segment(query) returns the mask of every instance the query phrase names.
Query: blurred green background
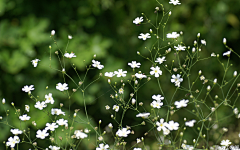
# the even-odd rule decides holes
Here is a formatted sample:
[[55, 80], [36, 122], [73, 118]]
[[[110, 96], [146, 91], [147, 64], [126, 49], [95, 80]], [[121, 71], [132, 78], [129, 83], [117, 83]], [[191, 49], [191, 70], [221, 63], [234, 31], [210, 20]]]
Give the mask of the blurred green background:
[[[136, 37], [141, 33], [149, 32], [149, 28], [154, 29], [149, 24], [137, 26], [132, 23], [133, 19], [142, 16], [141, 13], [146, 14], [148, 18], [154, 22], [156, 15], [154, 12], [156, 7], [160, 7], [155, 0], [69, 0], [43, 0], [39, 1], [21, 0], [0, 0], [0, 99], [5, 98], [6, 102], [5, 107], [10, 110], [9, 124], [19, 128], [20, 126], [18, 119], [10, 103], [14, 102], [16, 107], [23, 112], [26, 104], [31, 106], [29, 115], [34, 116], [30, 121], [20, 125], [34, 128], [31, 123], [35, 118], [39, 129], [42, 129], [47, 121], [50, 121], [46, 115], [34, 108], [34, 102], [21, 90], [23, 86], [33, 84], [35, 88], [33, 94], [43, 100], [45, 94], [52, 93], [55, 100], [54, 108], [59, 108], [59, 103], [63, 103], [66, 107], [64, 111], [68, 112], [68, 106], [71, 105], [71, 115], [75, 109], [81, 109], [79, 114], [84, 120], [84, 112], [83, 101], [80, 90], [69, 101], [67, 95], [55, 90], [56, 83], [63, 82], [62, 74], [55, 70], [49, 67], [50, 62], [49, 57], [50, 56], [49, 45], [52, 45], [51, 56], [51, 67], [61, 70], [58, 59], [54, 53], [57, 49], [50, 37], [51, 30], [56, 30], [55, 38], [61, 50], [64, 51], [68, 41], [67, 36], [72, 35], [67, 51], [76, 53], [77, 58], [70, 59], [66, 59], [66, 72], [78, 82], [77, 75], [70, 65], [74, 63], [80, 76], [84, 77], [86, 65], [90, 65], [94, 54], [98, 55], [95, 59], [99, 61], [106, 67], [99, 72], [105, 72], [114, 71], [121, 68], [131, 73], [131, 68], [126, 64], [134, 60], [142, 63], [141, 71], [149, 75], [150, 63], [145, 60], [136, 54], [137, 51], [141, 52], [144, 56], [149, 57], [149, 52], [143, 47], [151, 47], [156, 40], [152, 38], [145, 41], [140, 40]], [[227, 50], [222, 43], [223, 37], [227, 38], [227, 44], [239, 53], [238, 49], [240, 38], [239, 34], [240, 20], [240, 0], [181, 0], [182, 4], [176, 6], [168, 4], [168, 0], [158, 1], [163, 4], [166, 11], [171, 10], [172, 14], [165, 29], [165, 33], [178, 32], [183, 31], [183, 36], [182, 41], [188, 46], [193, 46], [193, 42], [196, 38], [197, 33], [201, 33], [200, 39], [206, 39], [207, 45], [202, 48], [201, 56], [208, 57], [213, 52], [220, 55], [220, 59], [226, 64], [227, 58], [221, 55]], [[109, 113], [105, 109], [105, 105], [113, 106], [114, 102], [110, 97], [114, 92], [107, 83], [107, 78], [103, 77], [88, 88], [86, 92], [86, 99], [88, 112], [92, 122], [97, 123], [101, 118], [103, 130], [111, 121], [116, 128], [117, 126], [111, 118]], [[206, 78], [213, 79], [221, 75], [222, 69], [217, 60], [198, 63], [198, 67], [194, 68], [197, 77], [198, 70], [202, 70]], [[144, 86], [140, 91], [138, 95], [141, 101], [148, 105], [152, 102], [151, 97], [154, 94], [161, 94], [154, 81], [156, 81], [153, 76], [153, 81]], [[170, 81], [171, 76], [163, 69], [162, 81], [163, 89], [170, 93], [174, 93], [175, 87]], [[10, 127], [0, 124], [0, 149], [4, 149], [4, 145], [1, 141], [7, 141], [8, 137], [12, 136], [10, 132]], [[126, 121], [123, 125], [135, 125], [131, 122], [142, 123], [141, 119], [135, 117], [136, 113], [129, 112], [126, 116]], [[148, 125], [144, 130], [136, 131], [134, 135], [126, 139], [130, 145], [138, 138], [144, 136], [144, 133], [149, 130]], [[231, 58], [233, 65], [228, 71], [227, 77], [231, 78], [234, 70], [238, 70], [239, 58], [232, 55]], [[90, 70], [85, 81], [89, 83], [98, 77], [99, 70]], [[82, 149], [94, 149], [94, 144], [84, 141], [82, 145]], [[231, 129], [234, 129], [232, 135], [239, 130], [237, 120], [233, 120]], [[158, 142], [145, 139], [152, 149], [156, 148]], [[31, 60], [37, 58], [41, 60], [36, 68], [32, 67]], [[84, 129], [85, 124], [79, 123], [75, 125], [75, 129]], [[132, 90], [126, 86], [126, 98], [128, 99]], [[72, 82], [67, 78], [71, 93], [71, 89], [76, 88]], [[3, 106], [0, 104], [0, 116], [5, 116]], [[31, 148], [29, 144], [22, 144], [21, 150]], [[223, 109], [218, 115], [224, 114], [233, 110]], [[183, 121], [183, 117], [175, 117], [176, 121], [179, 120]], [[177, 95], [182, 98], [188, 92]], [[185, 138], [192, 138], [191, 132]], [[166, 64], [171, 64], [171, 60], [167, 59]], [[116, 79], [119, 89], [120, 87], [119, 79]], [[160, 8], [159, 17], [161, 17], [162, 10]], [[186, 113], [187, 118], [194, 119]], [[44, 140], [38, 140], [39, 145]], [[219, 124], [220, 128], [226, 124]], [[36, 133], [31, 133], [34, 138]], [[162, 45], [167, 45], [167, 41]], [[161, 53], [165, 53], [165, 48]], [[46, 90], [46, 86], [50, 87]], [[236, 144], [240, 141], [235, 141]]]

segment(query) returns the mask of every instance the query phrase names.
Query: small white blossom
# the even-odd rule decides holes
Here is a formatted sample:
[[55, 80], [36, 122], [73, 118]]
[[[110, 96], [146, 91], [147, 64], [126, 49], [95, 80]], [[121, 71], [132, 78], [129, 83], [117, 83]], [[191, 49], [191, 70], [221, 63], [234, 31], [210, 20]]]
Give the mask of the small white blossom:
[[108, 150], [109, 146], [108, 144], [105, 145], [102, 143], [98, 145], [100, 146], [95, 149], [97, 150]]
[[144, 119], [149, 118], [147, 117], [151, 114], [149, 113], [140, 113], [135, 116], [137, 117], [142, 117]]
[[13, 137], [8, 138], [8, 142], [7, 140], [6, 145], [12, 147], [10, 148], [14, 148], [16, 146], [14, 145], [20, 142], [20, 140], [18, 136], [15, 136]]
[[30, 119], [31, 117], [26, 115], [25, 113], [24, 115], [20, 116], [19, 117], [20, 120], [25, 121]]
[[62, 125], [68, 126], [67, 121], [68, 123], [68, 120], [60, 119], [55, 122], [59, 124], [57, 125], [64, 126]]
[[178, 74], [176, 75], [173, 74], [172, 77], [171, 82], [176, 84], [174, 85], [180, 87], [180, 84], [183, 80], [184, 79], [180, 77], [182, 76]]
[[101, 65], [99, 61], [92, 60], [92, 64], [93, 62], [92, 66], [98, 68], [99, 69], [103, 69], [104, 67], [105, 66]]
[[127, 130], [127, 128], [122, 128], [122, 130], [119, 129], [116, 133], [117, 136], [122, 137], [127, 137], [128, 135], [129, 133], [130, 135], [130, 130]]
[[117, 113], [119, 110], [119, 106], [118, 105], [114, 105], [113, 107], [113, 111], [114, 109]]
[[35, 89], [33, 87], [34, 85], [27, 86], [27, 85], [23, 87], [22, 90], [23, 91], [28, 93], [32, 93], [30, 92]]
[[47, 94], [49, 95], [45, 95], [45, 100], [46, 98], [45, 103], [49, 103], [53, 104], [54, 102], [54, 100], [52, 96], [52, 93]]
[[70, 58], [76, 57], [75, 53], [71, 52], [72, 53], [65, 53], [64, 55], [65, 57]]
[[130, 66], [132, 67], [130, 68], [140, 68], [141, 63], [137, 63], [136, 61], [131, 61], [133, 62], [127, 64]]
[[70, 35], [68, 35], [68, 39], [72, 39], [72, 36]]
[[142, 33], [137, 37], [140, 39], [146, 40], [147, 38], [151, 38], [150, 34], [148, 33], [144, 34]]
[[158, 126], [157, 129], [159, 131], [168, 129], [166, 128], [168, 125], [168, 123], [163, 121], [165, 120], [163, 118], [159, 120], [161, 121], [159, 123], [157, 120], [156, 125]]
[[105, 72], [105, 74], [104, 75], [111, 78], [112, 77], [115, 75], [113, 72]]
[[37, 67], [38, 63], [38, 61], [41, 61], [39, 59], [35, 59], [31, 61], [34, 67]]
[[57, 123], [53, 123], [49, 124], [51, 123], [46, 123], [46, 129], [45, 127], [46, 132], [48, 130], [54, 131], [56, 127], [57, 129], [58, 127], [59, 126], [55, 124]]
[[211, 57], [216, 57], [216, 54], [215, 53], [211, 53]]
[[196, 120], [192, 120], [184, 123], [186, 124], [184, 125], [191, 127], [193, 127], [195, 122], [196, 122]]
[[41, 139], [45, 139], [45, 137], [46, 137], [50, 134], [46, 132], [48, 131], [46, 130], [41, 130], [43, 131], [39, 130], [38, 129], [36, 137]]
[[166, 62], [165, 57], [165, 56], [161, 58], [159, 56], [155, 62], [159, 62], [157, 63], [162, 64], [165, 60]]
[[228, 56], [229, 57], [231, 53], [231, 51], [226, 51], [228, 52], [223, 53], [223, 56]]
[[141, 23], [143, 21], [143, 17], [137, 17], [137, 19], [136, 17], [134, 21], [133, 19], [133, 23], [137, 25]]
[[231, 144], [230, 140], [222, 140], [220, 144], [220, 145], [225, 146], [229, 146]]
[[140, 79], [144, 78], [147, 78], [147, 76], [143, 74], [135, 73], [135, 77]]
[[176, 32], [171, 32], [173, 33], [168, 33], [167, 36], [167, 38], [173, 38], [174, 39], [180, 36], [181, 35]]
[[12, 129], [10, 130], [12, 133], [13, 134], [15, 135], [22, 134], [22, 131], [18, 129]]
[[[60, 147], [50, 145], [49, 148], [52, 150], [60, 150]], [[47, 149], [46, 148], [46, 150], [47, 150]]]
[[176, 108], [186, 107], [188, 102], [190, 101], [188, 100], [182, 99], [184, 100], [178, 101], [180, 102], [176, 101], [175, 101], [174, 105], [176, 105]]
[[64, 113], [61, 109], [53, 108], [51, 110], [51, 114], [54, 115], [59, 115], [63, 114], [65, 117], [65, 111]]
[[169, 122], [167, 126], [168, 129], [171, 130], [178, 130], [179, 126], [179, 123], [173, 121], [169, 121]]
[[125, 77], [127, 72], [128, 71], [123, 71], [122, 69], [118, 69], [118, 71], [113, 71], [115, 72], [113, 73], [117, 75], [117, 77]]
[[178, 44], [178, 46], [174, 46], [174, 47], [176, 50], [177, 51], [185, 51], [186, 46], [182, 46]]
[[30, 109], [29, 105], [25, 105], [25, 109], [28, 113]]
[[55, 30], [52, 30], [51, 33], [52, 36], [56, 35], [55, 34]]
[[40, 101], [36, 102], [36, 104], [34, 106], [34, 107], [39, 109], [40, 110], [41, 110], [46, 107], [47, 107], [46, 103], [43, 101], [41, 102]]
[[204, 39], [205, 40], [201, 40], [201, 44], [205, 45], [206, 47], [206, 40]]
[[69, 88], [67, 86], [69, 85], [65, 83], [61, 84], [63, 83], [59, 83], [56, 85], [56, 89], [60, 90], [61, 91], [67, 90]]
[[153, 71], [150, 71], [150, 74], [153, 75], [153, 73], [155, 77], [159, 77], [159, 75], [162, 75], [162, 70], [161, 72], [160, 67], [156, 66], [157, 67], [153, 67], [149, 68]]
[[169, 4], [178, 5], [182, 4], [180, 3], [179, 0], [170, 0]]
[[79, 130], [75, 130], [74, 133], [75, 134], [77, 139], [81, 138], [82, 139], [86, 138], [87, 136], [88, 138], [88, 135]]

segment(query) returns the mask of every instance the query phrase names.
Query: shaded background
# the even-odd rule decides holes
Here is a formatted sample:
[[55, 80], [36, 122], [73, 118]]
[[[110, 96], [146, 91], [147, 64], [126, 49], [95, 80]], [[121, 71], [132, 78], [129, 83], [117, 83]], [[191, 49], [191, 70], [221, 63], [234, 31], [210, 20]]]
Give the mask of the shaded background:
[[[67, 51], [76, 53], [77, 57], [70, 60], [66, 60], [66, 72], [72, 76], [76, 81], [78, 80], [74, 71], [70, 66], [73, 62], [82, 78], [85, 74], [85, 66], [90, 64], [94, 54], [98, 55], [96, 59], [106, 66], [101, 72], [114, 71], [121, 68], [130, 72], [131, 68], [126, 63], [135, 60], [142, 63], [142, 72], [149, 73], [150, 63], [143, 64], [145, 60], [136, 54], [137, 50], [147, 57], [149, 53], [144, 47], [150, 47], [155, 40], [151, 39], [144, 41], [138, 39], [137, 36], [141, 33], [147, 33], [151, 27], [149, 24], [137, 26], [131, 22], [137, 17], [140, 17], [143, 12], [147, 15], [150, 20], [155, 20], [155, 7], [160, 6], [153, 0], [133, 0], [129, 1], [125, 0], [73, 0], [69, 1], [63, 0], [43, 0], [39, 1], [19, 0], [0, 0], [0, 99], [5, 98], [7, 102], [6, 106], [10, 111], [9, 123], [16, 127], [20, 127], [19, 122], [10, 103], [14, 102], [16, 107], [24, 111], [24, 104], [29, 104], [31, 108], [28, 114], [36, 117], [37, 122], [39, 129], [43, 128], [48, 119], [41, 111], [30, 112], [34, 109], [34, 102], [24, 93], [20, 90], [23, 86], [33, 84], [35, 88], [33, 94], [43, 100], [45, 94], [52, 93], [55, 100], [54, 107], [59, 107], [59, 103], [63, 103], [66, 106], [71, 105], [71, 112], [78, 108], [81, 109], [80, 114], [84, 119], [83, 102], [80, 92], [75, 94], [69, 102], [67, 99], [67, 95], [55, 90], [55, 85], [59, 82], [63, 82], [61, 73], [49, 67], [50, 62], [49, 57], [49, 45], [52, 45], [51, 57], [51, 66], [61, 70], [57, 57], [54, 53], [57, 49], [50, 37], [51, 29], [56, 31], [55, 37], [61, 50], [65, 50], [68, 41], [67, 36], [72, 34], [73, 38], [69, 44]], [[239, 34], [240, 0], [222, 0], [218, 1], [200, 0], [181, 0], [182, 5], [175, 6], [168, 4], [169, 1], [165, 0], [160, 2], [164, 5], [166, 11], [171, 10], [172, 14], [166, 28], [165, 33], [169, 33], [175, 31], [179, 32], [183, 30], [183, 42], [187, 45], [192, 46], [198, 32], [201, 32], [201, 38], [207, 40], [207, 46], [202, 48], [201, 56], [208, 57], [213, 52], [218, 53], [222, 57], [222, 53], [227, 50], [222, 43], [222, 38], [226, 36], [228, 45], [238, 52]], [[86, 99], [88, 106], [88, 111], [93, 123], [102, 118], [102, 128], [112, 121], [109, 114], [105, 109], [105, 105], [112, 106], [114, 103], [109, 96], [114, 93], [107, 83], [107, 77], [102, 77], [98, 82], [92, 85], [86, 92]], [[203, 63], [199, 63], [197, 68], [194, 68], [196, 73], [201, 69], [206, 77], [213, 79], [222, 73], [219, 73], [223, 71], [217, 60], [212, 62], [206, 61]], [[151, 103], [151, 95], [161, 93], [154, 82], [149, 82], [146, 87], [141, 89], [138, 96], [147, 104]], [[164, 85], [164, 89], [170, 93], [174, 92], [175, 87], [170, 82], [170, 75], [162, 76], [162, 81]], [[0, 127], [1, 130], [0, 141], [4, 141], [10, 136], [9, 127], [1, 124]], [[231, 56], [231, 62], [235, 65], [227, 71], [230, 78], [234, 70], [238, 70], [239, 57]], [[93, 70], [88, 73], [86, 80], [86, 84], [98, 77], [99, 71]], [[141, 118], [135, 118], [136, 114], [131, 112], [127, 115], [125, 125], [129, 125], [132, 121], [128, 118], [133, 118], [136, 123], [141, 123]], [[132, 141], [141, 136], [149, 129], [146, 126], [146, 130], [136, 131], [134, 136], [125, 140]], [[41, 60], [37, 68], [33, 68], [30, 61], [36, 58]], [[233, 132], [238, 131], [236, 120], [231, 121]], [[85, 149], [94, 149], [93, 144], [84, 141]], [[148, 144], [153, 148], [159, 142], [150, 142], [151, 138], [149, 138]], [[32, 116], [32, 120], [21, 126], [27, 126], [34, 128], [30, 123], [35, 119]], [[75, 127], [82, 130], [86, 125], [78, 123]], [[224, 109], [218, 114], [220, 115], [233, 110]], [[129, 98], [130, 88], [126, 88], [126, 98]], [[4, 109], [0, 105], [0, 114], [4, 117]], [[74, 85], [68, 80], [70, 89], [74, 88]], [[24, 149], [31, 148], [28, 144], [23, 145]], [[192, 140], [191, 134], [185, 136]], [[221, 58], [224, 63], [226, 63], [226, 58]], [[1, 142], [0, 149], [4, 146]], [[171, 64], [171, 59], [167, 63]], [[45, 86], [49, 86], [47, 91]], [[225, 125], [223, 122], [220, 127]], [[161, 18], [161, 9], [159, 15]], [[188, 93], [182, 93], [183, 96]], [[34, 136], [36, 133], [30, 133]], [[68, 111], [67, 107], [64, 111]]]

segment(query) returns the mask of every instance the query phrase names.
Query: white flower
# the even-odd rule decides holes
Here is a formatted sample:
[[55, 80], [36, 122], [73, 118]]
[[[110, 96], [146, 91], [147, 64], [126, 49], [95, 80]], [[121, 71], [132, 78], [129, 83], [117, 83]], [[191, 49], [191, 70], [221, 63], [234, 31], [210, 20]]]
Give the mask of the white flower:
[[29, 105], [25, 105], [25, 109], [28, 113], [30, 109]]
[[136, 139], [138, 144], [139, 143], [142, 141], [138, 138]]
[[55, 124], [57, 123], [51, 123], [53, 124], [47, 123], [46, 122], [46, 126], [45, 130], [49, 130], [54, 131], [56, 127], [57, 129], [58, 127], [59, 126]]
[[165, 56], [161, 58], [159, 56], [155, 62], [159, 62], [157, 63], [161, 64], [163, 63], [163, 61], [167, 61], [165, 59]]
[[130, 135], [130, 130], [127, 130], [127, 128], [122, 128], [122, 130], [119, 129], [116, 133], [117, 136], [122, 137], [127, 137], [128, 135], [129, 133]]
[[45, 137], [46, 137], [50, 134], [46, 132], [48, 131], [46, 130], [41, 130], [43, 131], [39, 130], [38, 129], [36, 137], [41, 139], [45, 139]]
[[119, 110], [119, 106], [118, 105], [114, 105], [113, 107], [113, 111], [114, 109], [117, 113]]
[[43, 100], [42, 102], [38, 101], [39, 102], [36, 102], [35, 106], [34, 104], [35, 108], [39, 108], [37, 109], [41, 110], [46, 107], [48, 106], [46, 104]]
[[45, 103], [49, 103], [53, 104], [54, 102], [54, 100], [52, 96], [52, 93], [47, 94], [49, 95], [45, 95], [45, 100], [46, 98]]
[[197, 35], [198, 39], [200, 37], [200, 33], [198, 33]]
[[161, 72], [160, 67], [156, 66], [157, 67], [153, 67], [149, 68], [153, 71], [150, 71], [150, 74], [153, 75], [154, 73], [155, 77], [159, 77], [159, 75], [162, 75], [162, 70]]
[[193, 127], [195, 122], [196, 122], [196, 120], [192, 120], [184, 123], [186, 124], [184, 125], [191, 127]]
[[128, 71], [123, 71], [122, 69], [118, 69], [118, 71], [113, 71], [115, 72], [113, 73], [117, 75], [117, 77], [125, 77], [127, 72]]
[[28, 93], [32, 93], [30, 92], [35, 89], [33, 87], [34, 85], [27, 86], [29, 85], [27, 85], [23, 87], [22, 90], [23, 91]]
[[134, 21], [133, 19], [133, 23], [137, 25], [141, 23], [143, 21], [143, 17], [137, 17], [137, 19], [136, 17]]
[[64, 55], [65, 57], [70, 58], [76, 57], [75, 53], [71, 52], [72, 53], [65, 53]]
[[173, 121], [169, 121], [169, 122], [167, 126], [168, 129], [171, 130], [178, 130], [179, 126], [179, 123]]
[[135, 148], [132, 150], [143, 150], [140, 148]]
[[25, 113], [24, 115], [20, 116], [19, 117], [20, 120], [25, 121], [30, 119], [31, 117], [26, 115]]
[[186, 46], [182, 46], [178, 44], [178, 46], [174, 46], [174, 47], [176, 50], [177, 51], [182, 51], [180, 50], [185, 51]]
[[50, 145], [49, 148], [52, 150], [60, 150], [60, 147]]
[[112, 123], [109, 123], [108, 126], [111, 130], [113, 127]]
[[167, 38], [173, 38], [174, 39], [180, 36], [181, 35], [176, 33], [178, 32], [171, 32], [173, 33], [169, 33], [167, 34]]
[[223, 44], [226, 44], [227, 40], [226, 42], [226, 38], [223, 38]]
[[61, 126], [66, 125], [64, 126], [68, 126], [67, 121], [68, 123], [68, 120], [60, 119], [55, 122], [57, 123]]
[[109, 146], [108, 144], [105, 145], [102, 143], [98, 145], [100, 146], [95, 149], [97, 150], [108, 150]]
[[61, 91], [67, 90], [69, 88], [67, 86], [69, 85], [65, 83], [61, 84], [63, 83], [59, 83], [56, 85], [56, 89], [60, 90]]
[[5, 98], [2, 99], [2, 104], [5, 104], [6, 100], [5, 102]]
[[81, 138], [82, 139], [86, 138], [88, 135], [84, 133], [79, 130], [75, 130], [74, 133], [75, 134], [77, 139]]
[[149, 113], [138, 113], [140, 114], [136, 115], [136, 117], [142, 117], [144, 119], [149, 118], [147, 117], [151, 114]]
[[136, 99], [132, 98], [132, 105], [134, 105], [136, 101]]
[[22, 131], [18, 129], [12, 129], [10, 130], [12, 133], [13, 134], [15, 135], [22, 134]]
[[144, 78], [148, 77], [147, 76], [143, 74], [135, 73], [135, 77], [140, 79]]
[[175, 101], [174, 105], [176, 105], [176, 108], [186, 107], [188, 102], [190, 101], [188, 100], [182, 99], [184, 100], [178, 101], [180, 102], [176, 101]]
[[201, 40], [201, 44], [205, 45], [206, 47], [206, 40], [204, 39], [205, 40]]
[[236, 77], [237, 75], [237, 71], [234, 71], [233, 76]]
[[39, 59], [35, 59], [31, 61], [34, 67], [37, 67], [38, 63], [38, 61], [41, 61]]
[[226, 51], [228, 52], [223, 53], [223, 56], [228, 56], [229, 57], [231, 53], [231, 51]]
[[154, 100], [151, 104], [152, 107], [160, 109], [163, 104], [164, 103], [160, 101], [162, 100], [155, 100], [157, 101]]
[[103, 69], [104, 67], [105, 66], [101, 65], [99, 61], [92, 60], [92, 64], [93, 62], [92, 66], [98, 68], [99, 69]]
[[68, 35], [68, 39], [72, 39], [72, 36], [70, 35]]
[[105, 106], [106, 110], [109, 110], [111, 108], [107, 105]]
[[141, 63], [136, 63], [136, 61], [131, 61], [133, 62], [127, 64], [130, 66], [132, 67], [130, 68], [140, 68]]
[[180, 3], [179, 0], [170, 0], [169, 4], [178, 5], [182, 4]]
[[51, 114], [54, 115], [58, 115], [63, 114], [65, 117], [65, 111], [64, 113], [61, 109], [53, 108], [51, 110]]
[[166, 128], [168, 125], [168, 123], [163, 121], [165, 120], [163, 118], [159, 120], [161, 121], [159, 123], [157, 120], [156, 125], [158, 126], [157, 129], [159, 131], [168, 129]]
[[120, 88], [119, 90], [119, 94], [123, 94], [124, 91], [123, 88]]
[[112, 72], [105, 72], [105, 74], [104, 75], [108, 77], [113, 77], [115, 74]]
[[159, 95], [154, 95], [153, 94], [152, 99], [157, 100], [163, 100], [165, 98], [163, 97], [162, 96], [158, 94]]
[[229, 146], [231, 144], [230, 140], [222, 140], [220, 144], [220, 145], [225, 146]]
[[8, 138], [8, 142], [6, 142], [6, 145], [12, 147], [10, 148], [14, 148], [16, 143], [19, 143], [20, 141], [19, 137], [17, 136], [12, 137]]
[[140, 39], [146, 40], [147, 38], [151, 38], [150, 34], [148, 33], [144, 34], [142, 33], [137, 37]]
[[52, 36], [56, 35], [55, 34], [55, 30], [52, 30], [51, 33]]
[[170, 132], [170, 130], [166, 129], [164, 129], [163, 132], [164, 135], [168, 135]]
[[211, 57], [216, 57], [216, 55], [217, 54], [213, 53], [212, 52]]
[[174, 85], [180, 87], [180, 84], [183, 80], [183, 78], [179, 78], [182, 76], [178, 74], [177, 73], [177, 77], [176, 75], [172, 75], [172, 77], [171, 82], [176, 84]]
[[233, 113], [237, 115], [239, 111], [238, 112], [238, 108], [236, 108], [232, 111], [235, 112]]

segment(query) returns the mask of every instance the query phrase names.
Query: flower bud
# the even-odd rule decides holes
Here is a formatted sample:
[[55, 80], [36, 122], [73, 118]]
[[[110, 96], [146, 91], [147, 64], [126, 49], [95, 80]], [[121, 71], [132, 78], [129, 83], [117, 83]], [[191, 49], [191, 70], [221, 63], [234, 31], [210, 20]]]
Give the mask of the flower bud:
[[169, 13], [169, 16], [171, 16], [171, 10]]
[[233, 76], [236, 77], [237, 75], [237, 71], [234, 71]]
[[134, 105], [136, 101], [133, 97], [132, 100], [132, 105]]
[[217, 79], [215, 78], [213, 82], [215, 85], [217, 83]]
[[5, 98], [2, 99], [2, 104], [5, 104]]
[[51, 32], [51, 36], [54, 36], [55, 34], [55, 30], [52, 30]]
[[68, 35], [68, 39], [72, 39], [72, 36], [70, 35]]
[[226, 44], [227, 40], [226, 42], [226, 38], [223, 38], [223, 44]]
[[200, 37], [200, 33], [198, 33], [197, 35], [198, 39]]

